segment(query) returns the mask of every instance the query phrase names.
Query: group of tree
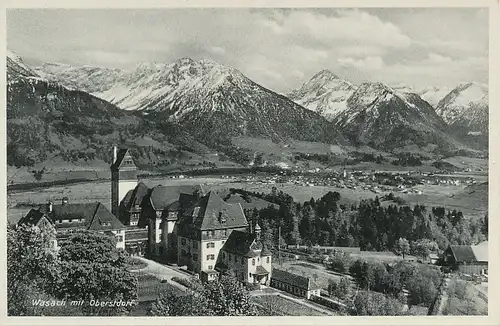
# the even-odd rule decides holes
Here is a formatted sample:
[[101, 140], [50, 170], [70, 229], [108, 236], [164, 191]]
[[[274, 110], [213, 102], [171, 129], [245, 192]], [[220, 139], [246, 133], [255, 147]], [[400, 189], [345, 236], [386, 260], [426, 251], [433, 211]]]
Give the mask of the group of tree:
[[203, 283], [195, 279], [191, 281], [192, 287], [184, 294], [179, 294], [168, 292], [163, 293], [152, 305], [149, 314], [153, 316], [253, 316], [258, 314], [256, 308], [250, 301], [250, 294], [243, 284], [237, 280], [234, 274], [229, 272], [221, 275], [218, 280]]
[[[9, 225], [7, 231], [7, 262], [8, 314], [13, 316], [28, 315], [119, 315], [128, 312], [121, 308], [90, 305], [90, 300], [103, 301], [112, 301], [116, 300], [131, 301], [137, 299], [137, 280], [134, 274], [127, 270], [125, 252], [116, 248], [113, 237], [86, 231], [79, 231], [68, 235], [66, 239], [59, 242], [60, 249], [56, 249], [53, 244], [55, 237], [53, 229], [49, 227], [21, 226]], [[66, 301], [66, 305], [58, 306], [41, 306], [34, 303], [40, 300], [44, 302]], [[68, 302], [84, 300], [82, 305], [72, 305]]]
[[[278, 209], [271, 206], [260, 210], [255, 209], [247, 213], [249, 220], [258, 221], [262, 229], [264, 239], [269, 246], [276, 247], [278, 240], [278, 229], [281, 228], [281, 242], [288, 244], [359, 247], [363, 250], [390, 251], [401, 251], [401, 239], [406, 239], [410, 246], [404, 253], [415, 252], [419, 255], [428, 251], [423, 247], [428, 247], [429, 242], [437, 244], [439, 250], [444, 250], [451, 244], [474, 244], [486, 239], [485, 234], [487, 228], [484, 220], [465, 217], [462, 212], [454, 210], [447, 210], [442, 207], [434, 207], [429, 211], [424, 205], [406, 206], [391, 205], [382, 206], [379, 198], [361, 200], [359, 204], [348, 207], [339, 203], [340, 197], [339, 192], [329, 192], [318, 200], [312, 199], [304, 203], [298, 203], [289, 195], [280, 191], [267, 194], [237, 190], [248, 195], [255, 196], [279, 205]], [[411, 248], [419, 241], [424, 241], [425, 245], [420, 244], [415, 248]]]

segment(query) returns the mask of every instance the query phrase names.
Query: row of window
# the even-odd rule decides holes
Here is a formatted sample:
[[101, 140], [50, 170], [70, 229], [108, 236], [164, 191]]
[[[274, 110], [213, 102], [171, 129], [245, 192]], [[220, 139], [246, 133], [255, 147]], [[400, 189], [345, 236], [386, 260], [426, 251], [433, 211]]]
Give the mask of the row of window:
[[[70, 219], [66, 220], [57, 220], [57, 223], [60, 224], [65, 223], [69, 223], [73, 222], [73, 219]], [[82, 222], [85, 220], [82, 218], [78, 218], [80, 219], [74, 219], [74, 222]]]
[[[232, 255], [230, 254], [228, 254], [228, 259], [231, 263], [232, 259]], [[245, 261], [244, 257], [241, 257], [241, 264], [244, 265]], [[270, 264], [270, 257], [266, 257], [266, 263]], [[222, 252], [222, 258], [225, 259], [226, 259], [226, 253], [224, 252]], [[255, 259], [252, 259], [252, 266], [255, 266]], [[234, 261], [237, 262], [237, 256], [234, 256]], [[258, 256], [257, 258], [257, 262], [260, 262], [260, 258]]]
[[306, 291], [298, 288], [294, 286], [292, 286], [288, 284], [277, 281], [273, 282], [275, 286], [290, 293], [294, 293], [298, 295], [304, 296], [306, 295]]
[[220, 230], [211, 230], [203, 231], [202, 235], [205, 237], [215, 237], [216, 235], [219, 236], [227, 236], [228, 232], [228, 230], [227, 229], [224, 229]]

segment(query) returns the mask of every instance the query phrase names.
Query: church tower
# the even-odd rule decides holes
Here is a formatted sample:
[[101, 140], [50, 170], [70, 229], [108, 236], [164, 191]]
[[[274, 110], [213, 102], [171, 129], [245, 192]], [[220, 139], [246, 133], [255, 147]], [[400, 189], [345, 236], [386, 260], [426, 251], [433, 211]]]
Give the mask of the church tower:
[[111, 167], [111, 192], [112, 196], [111, 201], [111, 209], [113, 214], [119, 218], [119, 207], [120, 203], [129, 190], [131, 190], [135, 188], [137, 184], [137, 168], [131, 156], [126, 148], [118, 148], [114, 145], [113, 150], [113, 159]]

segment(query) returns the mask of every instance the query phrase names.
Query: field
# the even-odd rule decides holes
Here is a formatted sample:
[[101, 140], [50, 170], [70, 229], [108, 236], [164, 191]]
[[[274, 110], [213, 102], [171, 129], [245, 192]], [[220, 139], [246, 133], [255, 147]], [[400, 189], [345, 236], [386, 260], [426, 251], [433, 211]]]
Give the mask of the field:
[[[73, 184], [53, 186], [28, 190], [13, 190], [8, 192], [7, 204], [9, 221], [16, 222], [33, 207], [42, 203], [46, 203], [50, 200], [56, 203], [60, 201], [62, 197], [67, 196], [71, 202], [76, 203], [94, 202], [99, 201], [108, 206], [111, 199], [111, 189], [109, 181], [93, 181]], [[457, 186], [419, 185], [414, 188], [421, 190], [422, 194], [412, 194], [394, 193], [404, 199], [408, 205], [422, 204], [428, 207], [437, 206], [443, 206], [449, 209], [461, 210], [464, 214], [472, 216], [483, 216], [488, 208], [488, 193], [487, 184], [480, 186], [480, 182], [487, 181], [487, 175], [474, 175], [478, 180], [477, 184], [467, 189], [463, 186]], [[303, 202], [308, 201], [312, 198], [318, 199], [330, 191], [336, 191], [340, 193], [341, 197], [340, 203], [348, 205], [352, 203], [358, 203], [362, 199], [373, 198], [377, 196], [382, 197], [384, 193], [376, 194], [368, 190], [358, 189], [339, 188], [324, 186], [305, 186], [288, 183], [276, 184], [278, 189], [292, 196], [296, 202]], [[250, 191], [267, 193], [271, 191], [271, 185], [254, 182], [236, 181], [232, 179], [224, 179], [219, 176], [207, 176], [182, 179], [158, 178], [147, 178], [140, 180], [150, 187], [161, 185], [200, 184], [206, 189], [222, 191], [231, 188], [239, 188]], [[394, 204], [391, 202], [383, 202], [383, 205]]]
[[324, 316], [320, 312], [308, 307], [292, 301], [277, 295], [265, 295], [261, 296], [256, 296], [252, 297], [251, 301], [262, 306], [271, 314], [275, 316]]

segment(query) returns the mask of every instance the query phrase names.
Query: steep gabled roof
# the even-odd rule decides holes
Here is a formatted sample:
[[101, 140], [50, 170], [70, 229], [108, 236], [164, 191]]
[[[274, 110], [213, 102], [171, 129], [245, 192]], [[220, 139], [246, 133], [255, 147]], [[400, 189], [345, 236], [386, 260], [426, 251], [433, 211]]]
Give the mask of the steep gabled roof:
[[126, 210], [129, 210], [137, 205], [141, 205], [144, 197], [148, 194], [149, 188], [142, 182], [141, 182], [133, 189], [128, 191], [121, 203]]
[[244, 213], [240, 204], [229, 204], [225, 202], [214, 192], [209, 192], [206, 196], [202, 197], [199, 201], [194, 204], [193, 207], [187, 210], [185, 215], [191, 218], [191, 222], [195, 228], [203, 230], [218, 229], [238, 227], [246, 227], [248, 224]]
[[295, 286], [301, 289], [308, 290], [316, 289], [319, 287], [312, 282], [309, 278], [299, 275], [286, 271], [274, 268], [272, 270], [272, 274], [271, 278], [290, 285]]
[[51, 219], [47, 218], [46, 214], [40, 211], [41, 210], [31, 209], [28, 213], [28, 214], [24, 216], [19, 220], [18, 224], [21, 225], [23, 224], [28, 225], [37, 226], [44, 217], [46, 217], [49, 222], [53, 223]]
[[88, 225], [88, 230], [99, 231], [110, 230], [114, 230], [125, 229], [125, 227], [102, 203], [97, 203], [97, 207], [89, 226]]
[[136, 169], [136, 166], [131, 155], [129, 154], [128, 149], [124, 148], [120, 148], [117, 152], [117, 156], [115, 162], [112, 163], [111, 168], [112, 170], [116, 170], [120, 168]]
[[488, 262], [488, 241], [484, 241], [476, 245], [471, 247], [472, 250], [477, 261], [480, 262]]
[[153, 188], [150, 192], [149, 197], [152, 205], [155, 210], [162, 210], [180, 199], [181, 194], [193, 195], [196, 192], [202, 192], [202, 189], [200, 185], [188, 185], [172, 186], [168, 186], [158, 185]]
[[71, 203], [60, 205], [53, 205], [52, 212], [48, 212], [48, 205], [42, 205], [39, 210], [43, 213], [45, 212], [53, 222], [60, 220], [73, 220], [72, 222], [60, 224], [56, 223], [56, 227], [59, 229], [64, 229], [77, 228], [100, 231], [109, 230], [116, 230], [126, 228], [109, 210], [106, 206], [99, 202], [95, 203]]
[[224, 244], [222, 250], [236, 255], [250, 258], [258, 256], [260, 254], [255, 250], [261, 250], [263, 246], [261, 242], [256, 240], [255, 234], [250, 233], [245, 231], [233, 230]]
[[450, 245], [450, 249], [457, 263], [464, 262], [470, 263], [472, 262], [476, 262], [476, 258], [472, 249], [470, 245]]

